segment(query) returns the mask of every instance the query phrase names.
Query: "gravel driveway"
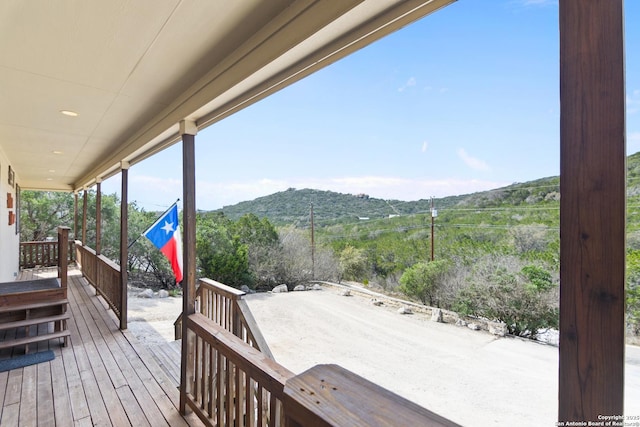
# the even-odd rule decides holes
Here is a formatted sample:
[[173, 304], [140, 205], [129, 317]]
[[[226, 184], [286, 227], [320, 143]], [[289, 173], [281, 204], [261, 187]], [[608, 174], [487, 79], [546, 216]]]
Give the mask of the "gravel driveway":
[[[324, 286], [322, 291], [254, 294], [245, 297], [277, 361], [297, 374], [317, 364], [336, 363], [464, 426], [553, 426], [557, 416], [558, 362], [558, 348], [516, 338], [497, 338], [487, 333], [449, 324], [434, 323], [424, 314], [399, 315], [394, 307], [373, 305], [369, 298], [359, 296], [341, 297], [340, 290]], [[626, 415], [640, 415], [640, 361], [638, 347], [628, 347], [628, 362], [626, 366]]]

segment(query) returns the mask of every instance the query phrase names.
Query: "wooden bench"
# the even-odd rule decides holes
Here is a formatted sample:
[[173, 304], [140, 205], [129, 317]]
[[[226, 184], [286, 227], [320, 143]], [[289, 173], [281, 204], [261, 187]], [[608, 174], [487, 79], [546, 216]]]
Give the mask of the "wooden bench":
[[[0, 323], [0, 330], [25, 327], [25, 337], [12, 339], [7, 340], [0, 342], [0, 349], [2, 349], [25, 345], [25, 352], [28, 352], [29, 344], [57, 338], [63, 338], [63, 345], [67, 347], [70, 333], [67, 328], [67, 322], [70, 318], [70, 314], [67, 310], [68, 303], [68, 299], [59, 299], [50, 301], [0, 307], [0, 313], [6, 320]], [[54, 331], [39, 335], [29, 336], [30, 327], [40, 325], [54, 322]]]

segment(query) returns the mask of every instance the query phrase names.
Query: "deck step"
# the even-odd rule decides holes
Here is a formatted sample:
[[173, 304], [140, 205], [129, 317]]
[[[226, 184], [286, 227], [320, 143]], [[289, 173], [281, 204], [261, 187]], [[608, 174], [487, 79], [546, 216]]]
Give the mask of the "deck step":
[[37, 342], [46, 341], [57, 338], [65, 338], [65, 347], [66, 345], [67, 339], [70, 335], [70, 330], [65, 330], [52, 333], [35, 336], [26, 337], [17, 339], [0, 342], [0, 349], [10, 348], [22, 345], [25, 345]]
[[22, 320], [3, 323], [0, 323], [0, 330], [4, 330], [8, 329], [34, 325], [70, 319], [70, 314], [71, 313], [67, 312], [62, 314], [44, 317], [40, 317], [30, 318]]
[[28, 310], [47, 307], [51, 307], [63, 305], [68, 305], [68, 299], [55, 299], [57, 300], [46, 301], [34, 303], [27, 304], [13, 305], [8, 305], [0, 307], [0, 313], [14, 312], [17, 311]]

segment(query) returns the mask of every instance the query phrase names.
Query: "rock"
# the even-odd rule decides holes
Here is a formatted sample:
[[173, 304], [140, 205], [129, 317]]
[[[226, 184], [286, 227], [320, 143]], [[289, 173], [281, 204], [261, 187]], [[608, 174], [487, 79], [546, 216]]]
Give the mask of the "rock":
[[379, 300], [375, 299], [373, 299], [372, 302], [372, 304], [376, 306], [380, 306], [383, 305], [383, 302]]
[[252, 293], [251, 289], [246, 285], [242, 285], [239, 289], [247, 294]]
[[478, 330], [480, 330], [480, 326], [474, 323], [469, 323], [467, 326], [469, 329], [477, 331]]
[[284, 293], [288, 292], [288, 288], [286, 284], [282, 284], [273, 288], [271, 292], [274, 293]]
[[314, 284], [312, 288], [312, 290], [316, 290], [317, 291], [322, 290], [322, 287], [318, 284]]
[[443, 314], [441, 309], [437, 308], [436, 308], [432, 310], [431, 315], [431, 321], [436, 322], [443, 323]]
[[306, 287], [303, 285], [297, 285], [296, 287], [295, 285], [294, 291], [306, 291]]
[[145, 290], [141, 292], [136, 296], [139, 298], [153, 298], [153, 291], [150, 289], [145, 289]]
[[166, 290], [160, 290], [158, 293], [158, 297], [161, 298], [168, 298], [169, 296], [169, 292]]
[[351, 296], [351, 291], [348, 289], [346, 289], [341, 292], [341, 296]]
[[412, 312], [411, 308], [406, 306], [402, 306], [396, 311], [400, 314], [412, 314]]
[[455, 325], [457, 326], [461, 326], [462, 327], [467, 326], [467, 322], [465, 320], [458, 318], [456, 321]]
[[488, 322], [487, 324], [489, 333], [501, 337], [505, 337], [507, 333], [507, 329], [506, 324], [505, 324], [501, 322]]

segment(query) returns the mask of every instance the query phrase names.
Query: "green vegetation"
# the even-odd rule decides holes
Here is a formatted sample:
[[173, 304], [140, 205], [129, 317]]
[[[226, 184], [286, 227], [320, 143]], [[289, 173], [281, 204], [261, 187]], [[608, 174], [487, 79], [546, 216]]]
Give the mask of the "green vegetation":
[[[532, 338], [541, 330], [558, 327], [559, 245], [559, 177], [550, 177], [480, 193], [435, 199], [438, 214], [431, 234], [430, 199], [411, 202], [375, 199], [363, 194], [353, 195], [306, 189], [292, 189], [211, 212], [199, 212], [197, 218], [197, 248], [198, 274], [237, 287], [244, 285], [257, 289], [270, 289], [277, 284], [286, 283], [291, 287], [312, 280], [354, 280], [391, 294], [400, 293], [423, 303], [506, 323], [509, 333]], [[640, 152], [628, 158], [628, 202], [627, 317], [630, 333], [640, 333], [640, 158]], [[42, 239], [52, 234], [58, 224], [72, 225], [73, 205], [71, 195], [26, 192], [22, 192], [21, 231], [23, 240]], [[132, 279], [171, 288], [173, 277], [165, 258], [146, 239], [140, 239], [130, 250], [128, 266]], [[118, 260], [118, 199], [114, 196], [103, 196], [103, 254]], [[159, 214], [145, 211], [132, 203], [129, 208], [129, 241], [133, 241]], [[95, 194], [89, 193], [88, 244], [94, 242]], [[314, 209], [315, 243], [313, 260], [310, 240], [310, 206]], [[435, 261], [430, 261], [432, 238], [435, 249]]]

